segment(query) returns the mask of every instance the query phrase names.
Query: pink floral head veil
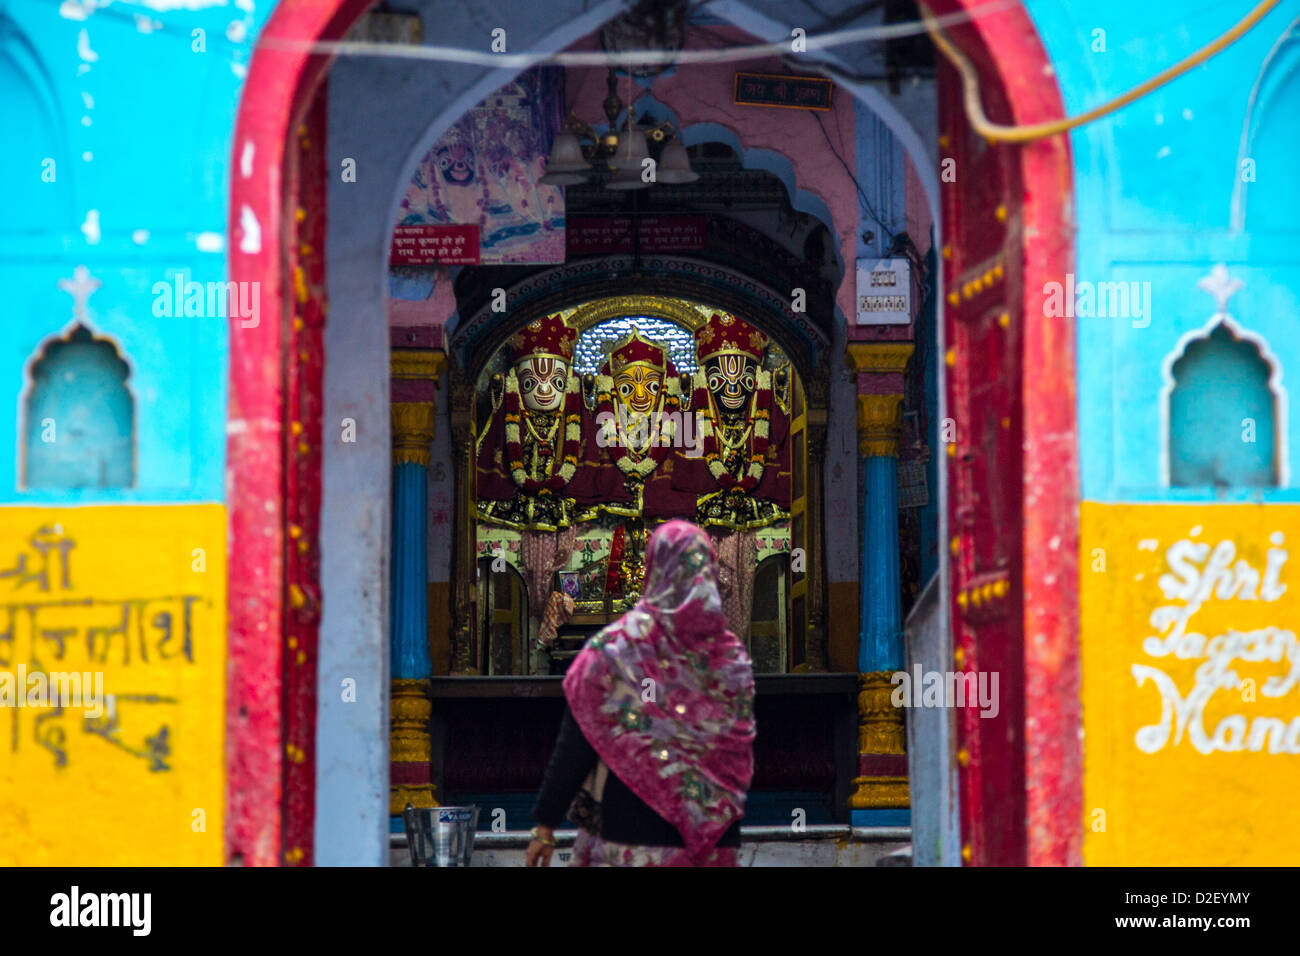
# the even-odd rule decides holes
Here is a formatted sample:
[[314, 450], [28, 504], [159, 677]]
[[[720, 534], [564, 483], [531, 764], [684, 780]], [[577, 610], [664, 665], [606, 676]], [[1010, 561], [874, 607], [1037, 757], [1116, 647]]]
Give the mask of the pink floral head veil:
[[563, 685], [573, 715], [590, 743], [613, 773], [655, 811], [680, 830], [685, 848], [667, 862], [687, 866], [703, 859], [742, 812], [753, 771], [753, 675], [745, 647], [727, 627], [717, 586], [715, 557], [709, 536], [688, 521], [672, 520], [654, 532], [647, 546], [645, 591], [635, 607], [590, 639], [568, 670]]

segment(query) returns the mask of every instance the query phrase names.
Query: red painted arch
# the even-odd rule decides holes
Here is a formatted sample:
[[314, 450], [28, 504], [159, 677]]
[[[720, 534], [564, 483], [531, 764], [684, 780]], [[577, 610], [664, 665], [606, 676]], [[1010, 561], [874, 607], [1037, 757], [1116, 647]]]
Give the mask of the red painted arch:
[[[283, 247], [291, 139], [328, 65], [327, 59], [281, 41], [338, 40], [373, 0], [280, 0], [259, 38], [244, 87], [232, 145], [229, 260], [231, 280], [260, 284], [262, 322], [256, 328], [242, 328], [236, 319], [231, 324], [226, 496], [229, 516], [228, 642], [226, 728], [226, 857], [229, 864], [276, 865], [282, 862], [282, 777], [286, 757], [282, 673], [282, 643], [287, 603], [284, 554], [287, 509], [284, 453], [287, 397], [284, 350], [291, 283], [284, 266], [291, 251]], [[303, 794], [309, 808], [313, 794]]]
[[[283, 247], [291, 138], [328, 66], [328, 59], [276, 41], [337, 40], [370, 4], [372, 0], [280, 0], [260, 36], [243, 90], [232, 146], [229, 259], [231, 280], [260, 283], [263, 321], [254, 329], [231, 322], [227, 481], [229, 524], [226, 861], [260, 866], [283, 863], [283, 777], [287, 732], [283, 702], [282, 645], [288, 605], [284, 547], [289, 508], [284, 457], [287, 395], [285, 344], [290, 315], [292, 251]], [[1028, 864], [1080, 864], [1082, 807], [1077, 588], [1078, 505], [1074, 330], [1066, 319], [1054, 324], [1026, 323], [1023, 348], [1025, 449], [1023, 479], [1024, 511], [1025, 777], [1028, 794]], [[1023, 296], [1032, 302], [1032, 291], [1071, 269], [1073, 244], [1072, 183], [1068, 140], [1060, 136], [1018, 148], [1023, 195]], [[1047, 57], [1028, 14], [1017, 4], [980, 17], [971, 28], [993, 60], [976, 65], [1004, 88], [1016, 123], [1059, 118], [1064, 112]], [[981, 7], [983, 0], [937, 0], [931, 4], [939, 14]]]
[[[1023, 761], [1027, 805], [1022, 859], [973, 860], [1034, 865], [1082, 865], [1082, 757], [1079, 652], [1078, 575], [1078, 463], [1075, 334], [1073, 320], [1030, 321], [1030, 304], [1040, 302], [1045, 281], [1057, 281], [1073, 268], [1074, 227], [1072, 166], [1068, 136], [1057, 135], [1022, 146], [995, 147], [1015, 151], [1021, 187], [1021, 303], [1026, 317], [1021, 339], [1023, 432], [1022, 498], [1023, 504], [1022, 548], [1024, 671], [1024, 753], [1014, 757]], [[999, 85], [1010, 108], [1012, 122], [1023, 125], [1053, 120], [1066, 115], [1054, 71], [1029, 14], [1019, 4], [982, 15], [950, 34], [977, 66], [982, 82]], [[971, 0], [937, 0], [930, 5], [941, 14], [980, 6]]]

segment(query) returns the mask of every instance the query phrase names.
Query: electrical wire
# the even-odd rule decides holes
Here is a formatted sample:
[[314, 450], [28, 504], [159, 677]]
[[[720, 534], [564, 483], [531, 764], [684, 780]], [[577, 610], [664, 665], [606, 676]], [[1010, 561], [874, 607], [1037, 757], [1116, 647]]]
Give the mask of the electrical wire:
[[895, 234], [876, 211], [854, 173], [832, 141], [819, 113], [813, 112], [813, 116], [817, 123], [829, 150], [839, 162], [845, 173], [853, 183], [864, 211], [875, 221], [887, 238], [888, 245], [892, 245], [895, 241]]
[[1263, 0], [1231, 29], [1183, 60], [1121, 95], [1076, 116], [1042, 123], [1022, 125], [1005, 125], [992, 123], [983, 111], [977, 71], [966, 57], [944, 34], [940, 22], [924, 4], [917, 4], [922, 20], [933, 42], [959, 73], [962, 80], [965, 110], [972, 127], [989, 141], [1001, 143], [1027, 143], [1073, 129], [1109, 114], [1161, 87], [1222, 51], [1246, 33], [1276, 6], [1281, 0]]
[[[577, 67], [604, 66], [637, 66], [663, 64], [726, 63], [764, 58], [791, 52], [794, 37], [771, 43], [751, 44], [716, 50], [694, 50], [592, 51], [501, 53], [463, 48], [354, 41], [325, 41], [262, 36], [258, 43], [269, 48], [302, 51], [323, 55], [387, 57], [460, 63], [470, 65], [526, 68], [540, 63]], [[803, 53], [863, 42], [887, 40], [922, 35], [928, 28], [921, 20], [894, 24], [838, 30], [803, 37]], [[1020, 0], [992, 0], [977, 7], [935, 18], [941, 26], [957, 25], [1019, 4]]]

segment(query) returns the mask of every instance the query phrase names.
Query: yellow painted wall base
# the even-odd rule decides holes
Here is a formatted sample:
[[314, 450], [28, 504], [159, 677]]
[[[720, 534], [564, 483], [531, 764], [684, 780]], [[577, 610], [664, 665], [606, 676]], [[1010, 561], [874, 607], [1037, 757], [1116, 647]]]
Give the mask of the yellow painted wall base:
[[[0, 865], [219, 865], [222, 861], [225, 790], [224, 713], [226, 650], [226, 517], [223, 505], [202, 505], [59, 508], [0, 507], [0, 835]], [[39, 674], [82, 674], [79, 705], [59, 708], [42, 692]]]
[[1084, 855], [1089, 865], [1295, 865], [1300, 859], [1300, 818], [1295, 811], [1300, 779], [1300, 581], [1289, 553], [1300, 541], [1300, 505], [1109, 505], [1087, 502], [1082, 505], [1080, 575], [1085, 790]]

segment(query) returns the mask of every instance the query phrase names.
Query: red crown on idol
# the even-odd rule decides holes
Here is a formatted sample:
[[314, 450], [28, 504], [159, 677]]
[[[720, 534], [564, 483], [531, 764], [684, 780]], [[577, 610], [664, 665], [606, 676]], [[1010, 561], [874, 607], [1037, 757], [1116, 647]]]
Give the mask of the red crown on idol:
[[566, 324], [558, 314], [532, 321], [511, 338], [509, 344], [513, 363], [526, 357], [536, 355], [552, 357], [571, 364], [573, 358], [577, 332]]
[[617, 341], [602, 372], [606, 374], [617, 375], [625, 369], [634, 365], [646, 365], [669, 376], [677, 375], [674, 364], [669, 360], [667, 347], [643, 338], [635, 328], [631, 333]]
[[723, 313], [714, 313], [705, 324], [695, 331], [697, 359], [701, 364], [720, 354], [737, 354], [744, 355], [761, 364], [767, 341], [766, 335], [745, 321]]

